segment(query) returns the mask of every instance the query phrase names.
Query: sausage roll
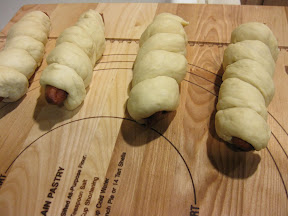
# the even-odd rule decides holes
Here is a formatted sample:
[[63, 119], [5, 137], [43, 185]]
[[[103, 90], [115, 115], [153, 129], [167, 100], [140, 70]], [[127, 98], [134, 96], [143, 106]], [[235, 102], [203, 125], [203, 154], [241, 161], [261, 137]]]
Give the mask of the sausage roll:
[[63, 105], [69, 110], [74, 110], [83, 102], [86, 95], [86, 87], [88, 87], [91, 81], [93, 73], [93, 69], [97, 60], [102, 56], [105, 48], [104, 24], [101, 15], [97, 12], [93, 10], [88, 10], [82, 14], [75, 25], [66, 29], [61, 33], [56, 42], [56, 46], [47, 57], [47, 61], [48, 67], [43, 71], [40, 79], [40, 83], [45, 89], [45, 96], [48, 103], [59, 105]]
[[186, 51], [187, 37], [183, 27], [189, 23], [175, 15], [165, 13], [163, 14], [159, 14], [143, 33], [140, 39], [140, 47], [134, 64], [133, 71], [132, 90], [131, 90], [127, 104], [127, 108], [130, 116], [140, 123], [147, 123], [147, 118], [153, 116], [162, 111], [173, 111], [177, 109], [179, 102], [179, 85], [186, 75], [187, 61], [185, 57]]
[[265, 25], [261, 23], [257, 23], [253, 22], [240, 25], [232, 32], [231, 39], [231, 43], [224, 52], [223, 63], [223, 67], [225, 71], [222, 78], [223, 82], [220, 89], [217, 106], [217, 112], [215, 118], [215, 123], [216, 131], [219, 137], [235, 146], [237, 148], [244, 151], [255, 150], [260, 150], [266, 147], [269, 141], [271, 132], [269, 126], [266, 121], [267, 119], [267, 108], [272, 100], [274, 93], [273, 75], [278, 54], [278, 43], [270, 29]]
[[[6, 42], [4, 48], [0, 53], [0, 93], [0, 99], [6, 102], [11, 102], [16, 101], [22, 97], [27, 92], [28, 86], [28, 81], [35, 72], [36, 68], [41, 64], [45, 49], [45, 45], [47, 41], [51, 24], [48, 15], [40, 11], [34, 11], [27, 14], [11, 27], [8, 32]], [[13, 83], [14, 81], [14, 89], [12, 89]]]

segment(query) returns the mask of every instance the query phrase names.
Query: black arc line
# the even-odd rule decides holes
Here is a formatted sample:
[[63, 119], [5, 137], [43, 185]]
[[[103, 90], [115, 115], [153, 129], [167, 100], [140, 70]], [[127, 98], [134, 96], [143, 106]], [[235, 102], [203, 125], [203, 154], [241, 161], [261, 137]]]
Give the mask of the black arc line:
[[189, 71], [185, 71], [188, 73], [194, 75], [207, 81], [215, 85], [215, 86], [220, 88], [220, 85], [217, 84], [212, 81], [209, 80], [199, 75]]
[[[49, 133], [57, 129], [72, 123], [78, 122], [84, 120], [96, 119], [105, 118], [110, 118], [115, 119], [126, 120], [137, 124], [142, 126], [142, 125], [134, 120], [127, 118], [120, 117], [116, 116], [91, 116], [93, 117], [88, 117], [74, 120], [70, 122], [65, 123], [54, 128], [46, 132], [33, 141], [20, 152], [12, 162], [9, 166], [5, 172], [5, 175], [19, 157], [30, 147], [40, 139]], [[183, 161], [188, 171], [191, 181], [193, 189], [194, 197], [194, 202], [196, 206], [197, 204], [196, 195], [196, 191], [194, 181], [190, 170], [187, 164], [187, 163], [182, 155], [175, 145], [166, 137], [154, 128], [150, 127], [149, 129], [152, 131], [153, 131], [159, 135], [167, 141], [173, 148], [181, 158]]]
[[[217, 95], [205, 88], [199, 85], [188, 80], [184, 79], [184, 81], [185, 81], [192, 84], [197, 86], [207, 91], [212, 94], [216, 97], [218, 97], [218, 95]], [[195, 67], [196, 67], [213, 74], [217, 76], [221, 77], [223, 77], [215, 73], [203, 68], [193, 64], [189, 63], [188, 64]], [[287, 158], [287, 154], [281, 144], [278, 140], [274, 134], [273, 135], [280, 146]], [[109, 68], [105, 69], [101, 69], [93, 70], [94, 71], [102, 70], [117, 69], [133, 69], [131, 68]], [[274, 162], [277, 167], [277, 169], [282, 180], [282, 175], [276, 162], [272, 156], [271, 156]], [[286, 130], [283, 127], [273, 116], [269, 113], [275, 120], [285, 132], [287, 134]], [[288, 196], [286, 186], [284, 183], [284, 181], [282, 181], [285, 189], [287, 198], [288, 198]], [[133, 54], [111, 54], [114, 55], [135, 55]], [[5, 173], [7, 172], [10, 167], [14, 162], [17, 158], [16, 158], [8, 168]], [[31, 90], [31, 91], [38, 88], [38, 87], [35, 88]], [[269, 150], [269, 154], [272, 155], [270, 151]], [[4, 107], [6, 106], [4, 106], [0, 108], [0, 109]], [[192, 73], [190, 74], [196, 75]], [[198, 75], [196, 76], [202, 77]], [[127, 119], [125, 120], [130, 120], [128, 119]], [[63, 127], [65, 125], [64, 123]], [[59, 127], [54, 128], [55, 129]], [[21, 151], [20, 155], [22, 153]], [[26, 148], [23, 150], [24, 151]], [[190, 174], [190, 169], [189, 172]], [[192, 183], [193, 184], [194, 186], [194, 183]], [[193, 180], [191, 181], [193, 182]]]
[[282, 183], [284, 186], [285, 191], [287, 199], [288, 199], [288, 192], [286, 187], [285, 184], [284, 180], [277, 164], [273, 156], [268, 147], [266, 147], [266, 148], [274, 163], [274, 165], [275, 165], [278, 172], [280, 176]]
[[214, 75], [220, 78], [222, 78], [222, 76], [213, 72], [209, 70], [193, 64], [192, 63], [188, 63], [188, 65], [195, 67], [199, 69], [201, 69]]
[[203, 89], [212, 94], [216, 97], [218, 97], [218, 95], [217, 95], [205, 88], [189, 80], [183, 79], [183, 81], [185, 81], [196, 86], [198, 86], [198, 87]]
[[[273, 161], [279, 174], [281, 180], [284, 187], [284, 189], [286, 194], [287, 200], [288, 198], [288, 194], [286, 186], [283, 178], [279, 168], [272, 154], [268, 148], [269, 147], [264, 148], [267, 149], [268, 153], [269, 151], [269, 154]], [[186, 81], [199, 87], [200, 87], [205, 90], [217, 97], [218, 97], [218, 96], [201, 86], [199, 86], [199, 85], [192, 82], [184, 79]], [[287, 155], [282, 146], [278, 140], [274, 135], [273, 133], [272, 133], [278, 143], [283, 151], [284, 151], [284, 153], [287, 157]]]
[[285, 155], [286, 155], [286, 156], [288, 160], [288, 156], [286, 152], [280, 142], [272, 131], [271, 132], [271, 133], [277, 142], [280, 146]]

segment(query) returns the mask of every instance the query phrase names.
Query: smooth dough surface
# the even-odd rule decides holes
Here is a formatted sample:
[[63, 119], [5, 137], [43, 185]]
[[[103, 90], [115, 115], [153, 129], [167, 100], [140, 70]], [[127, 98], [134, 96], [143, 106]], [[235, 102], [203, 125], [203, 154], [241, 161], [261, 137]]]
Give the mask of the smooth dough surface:
[[95, 54], [94, 56], [95, 49], [95, 45], [93, 40], [89, 34], [81, 28], [78, 26], [72, 26], [70, 27], [65, 29], [60, 35], [56, 41], [56, 46], [64, 42], [68, 42], [73, 43], [83, 50], [87, 55], [90, 59], [92, 64], [94, 64], [95, 60]]
[[186, 44], [187, 44], [187, 36], [185, 31], [183, 27], [180, 22], [175, 20], [176, 19], [169, 19], [161, 18], [163, 19], [158, 18], [151, 23], [142, 34], [140, 38], [139, 45], [141, 47], [147, 39], [154, 35], [158, 33], [170, 33], [177, 34], [181, 35], [184, 39]]
[[48, 65], [42, 73], [42, 75], [40, 79], [40, 84], [45, 87], [46, 85], [50, 85], [63, 90], [67, 92], [68, 96], [66, 100], [64, 101], [64, 105], [68, 110], [72, 110], [78, 107], [83, 101], [86, 95], [86, 92], [85, 87], [83, 81], [79, 75], [71, 68], [67, 66], [55, 63]]
[[29, 36], [41, 42], [45, 45], [48, 39], [48, 36], [43, 28], [39, 23], [28, 20], [27, 21], [23, 20], [22, 22], [20, 19], [20, 21], [14, 24], [9, 30], [7, 36], [7, 40], [17, 36], [21, 36], [24, 35]]
[[159, 76], [167, 76], [175, 79], [179, 85], [182, 80], [183, 80], [186, 74], [187, 66], [187, 62], [186, 58], [182, 55], [177, 53], [170, 52], [163, 50], [153, 50], [145, 54], [140, 62], [136, 64], [133, 70], [133, 74], [132, 87], [133, 87], [141, 81]]
[[186, 46], [185, 39], [181, 36], [179, 34], [165, 33], [159, 33], [152, 36], [147, 40], [146, 41], [139, 50], [137, 57], [135, 61], [135, 66], [139, 60], [140, 61], [141, 61], [144, 55], [150, 51], [155, 50], [165, 50], [171, 52], [178, 53], [186, 56]]
[[172, 19], [177, 21], [182, 24], [183, 27], [187, 26], [190, 23], [186, 21], [183, 18], [173, 14], [169, 13], [162, 13], [158, 15], [154, 18], [154, 22], [155, 21], [159, 19]]
[[95, 20], [97, 21], [97, 25], [101, 25], [99, 26], [101, 27], [103, 31], [105, 31], [105, 27], [104, 22], [101, 15], [96, 11], [91, 9], [89, 9], [89, 10], [81, 14], [78, 20], [79, 21], [83, 19], [88, 19], [92, 18], [90, 19]]
[[28, 82], [27, 78], [16, 70], [15, 69], [3, 66], [0, 66], [0, 97], [4, 98], [3, 102], [12, 102], [16, 101], [26, 94], [28, 87]]
[[219, 93], [217, 106], [217, 110], [222, 110], [235, 107], [246, 107], [254, 110], [266, 120], [267, 120], [267, 110], [265, 104], [264, 98], [258, 89], [256, 88], [252, 85], [241, 80], [237, 78], [227, 78], [221, 85], [221, 87]]
[[139, 83], [133, 87], [130, 93], [127, 105], [128, 112], [132, 118], [141, 123], [143, 122], [143, 119], [148, 117], [159, 111], [171, 111], [175, 110], [178, 106], [179, 102], [179, 87], [175, 79], [169, 77], [163, 76], [159, 76], [154, 78], [145, 80]]
[[26, 50], [14, 48], [10, 48], [12, 49], [5, 49], [0, 52], [0, 65], [8, 67], [13, 68], [24, 75], [29, 79], [34, 73], [37, 66], [36, 62], [33, 58]]
[[215, 125], [216, 131], [219, 137], [226, 141], [231, 143], [232, 137], [236, 137], [241, 139], [249, 143], [258, 151], [266, 147], [270, 138], [270, 130], [268, 125], [266, 122], [258, 113], [251, 109], [247, 108], [228, 108], [230, 109], [221, 110], [216, 113], [215, 120]]
[[272, 32], [269, 27], [262, 23], [256, 22], [249, 22], [251, 23], [247, 23], [239, 25], [236, 29], [234, 29], [231, 35], [231, 43], [235, 43], [246, 40], [257, 40], [261, 41], [266, 44], [269, 48], [275, 62], [276, 61], [279, 53], [278, 43], [277, 40]]
[[[78, 26], [84, 30], [93, 40], [95, 49], [94, 50], [93, 58], [92, 60], [93, 68], [98, 59], [99, 60], [103, 53], [105, 49], [105, 37], [103, 23], [104, 22], [100, 23], [101, 22], [97, 19], [99, 18], [89, 17], [85, 18], [85, 16], [84, 16], [76, 22], [76, 26]], [[97, 13], [96, 10], [95, 13]]]
[[273, 80], [269, 74], [266, 68], [256, 61], [248, 59], [242, 59], [234, 63], [227, 66], [226, 70], [222, 77], [223, 81], [229, 78], [237, 78], [249, 83], [255, 87], [260, 91], [263, 96], [265, 100], [265, 105], [268, 106], [272, 100], [275, 91], [274, 84]]
[[29, 20], [35, 22], [36, 22], [40, 25], [42, 25], [45, 29], [46, 34], [49, 34], [51, 26], [51, 22], [50, 19], [44, 12], [40, 11], [33, 11], [28, 13], [21, 18], [21, 21], [26, 20], [24, 21]]
[[63, 65], [65, 65], [75, 70], [75, 71], [82, 79], [84, 83], [85, 87], [87, 87], [91, 81], [91, 80], [93, 73], [93, 68], [90, 60], [83, 50], [81, 49], [77, 46], [71, 43], [65, 42], [63, 42], [54, 48], [49, 55], [48, 55], [46, 60], [48, 65], [52, 64], [53, 63], [57, 63]]
[[265, 67], [269, 73], [271, 77], [273, 77], [275, 68], [275, 63], [273, 58], [268, 47], [262, 42], [257, 40], [244, 40], [246, 41], [242, 41], [235, 44], [231, 44], [225, 49], [224, 53], [223, 62], [223, 67], [226, 71], [226, 67], [231, 64], [239, 60], [244, 59], [249, 59], [257, 61]]
[[11, 38], [8, 40], [6, 40], [5, 47], [5, 49], [15, 48], [22, 49], [26, 50], [34, 59], [37, 63], [38, 67], [41, 63], [44, 55], [45, 48], [43, 44], [39, 41], [29, 36], [24, 36], [18, 36]]

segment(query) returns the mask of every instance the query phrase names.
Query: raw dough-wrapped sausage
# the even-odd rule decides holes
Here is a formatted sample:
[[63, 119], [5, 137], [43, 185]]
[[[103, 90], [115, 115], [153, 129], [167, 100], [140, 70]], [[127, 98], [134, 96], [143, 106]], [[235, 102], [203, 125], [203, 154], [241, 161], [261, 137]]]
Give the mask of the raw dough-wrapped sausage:
[[6, 43], [4, 49], [16, 48], [25, 50], [33, 57], [37, 64], [37, 66], [40, 66], [42, 59], [44, 55], [45, 50], [45, 46], [39, 41], [29, 36], [28, 36], [22, 35], [24, 36], [17, 36], [6, 41]]
[[134, 63], [133, 74], [132, 87], [127, 104], [128, 111], [132, 118], [133, 118], [140, 123], [147, 123], [147, 118], [155, 115], [153, 114], [163, 111], [173, 111], [178, 107], [179, 101], [179, 85], [186, 74], [187, 61], [185, 57], [186, 53], [186, 47], [187, 37], [182, 25], [187, 25], [186, 21], [179, 17], [171, 14], [166, 13], [158, 15], [141, 36], [140, 43], [141, 47]]
[[[174, 78], [179, 85], [186, 75], [187, 63], [186, 57], [180, 54], [167, 51], [163, 50], [153, 50], [144, 55], [142, 59], [139, 63], [134, 66], [133, 73], [132, 87], [138, 83], [146, 79], [153, 78], [159, 76], [168, 76]], [[150, 63], [153, 62], [153, 64]]]
[[[215, 122], [216, 131], [219, 137], [228, 142], [234, 145], [238, 148], [245, 151], [254, 150], [261, 150], [267, 146], [270, 136], [270, 130], [267, 121], [267, 107], [273, 98], [274, 92], [273, 76], [275, 67], [275, 63], [278, 53], [277, 41], [269, 28], [269, 30], [261, 24], [253, 23], [240, 26], [233, 31], [231, 38], [232, 42], [237, 42], [234, 44], [230, 44], [224, 52], [223, 63], [223, 67], [225, 71], [223, 75], [223, 82], [220, 88], [219, 97]], [[264, 35], [257, 35], [257, 32]]]
[[141, 47], [137, 55], [137, 57], [134, 64], [136, 65], [138, 61], [141, 61], [144, 55], [150, 51], [155, 50], [165, 50], [171, 52], [178, 53], [186, 56], [186, 43], [184, 37], [178, 34], [168, 33], [157, 33], [146, 40], [146, 41]]
[[231, 43], [236, 43], [245, 40], [257, 40], [261, 41], [266, 44], [269, 48], [274, 60], [276, 61], [279, 53], [278, 43], [277, 40], [273, 34], [269, 27], [262, 23], [254, 22], [249, 22], [251, 23], [247, 23], [239, 25], [236, 29], [234, 29], [231, 35]]
[[37, 66], [36, 62], [33, 58], [26, 50], [14, 48], [10, 48], [12, 49], [6, 49], [0, 52], [0, 65], [16, 69], [16, 70], [24, 75], [29, 79], [33, 74], [34, 73]]
[[71, 43], [65, 42], [64, 42], [54, 48], [49, 54], [46, 59], [48, 65], [55, 63], [65, 65], [75, 70], [76, 73], [83, 79], [85, 87], [87, 87], [90, 83], [92, 77], [92, 73], [93, 67], [89, 58], [82, 49], [81, 49], [76, 45]]
[[45, 45], [48, 39], [48, 35], [50, 30], [51, 23], [49, 17], [44, 13], [40, 11], [34, 11], [27, 14], [20, 20], [15, 24], [12, 26], [8, 32], [7, 39], [8, 40], [11, 38], [24, 35], [29, 36], [41, 42]]
[[239, 60], [244, 59], [250, 59], [256, 61], [264, 66], [272, 77], [273, 77], [275, 68], [275, 63], [270, 51], [268, 47], [263, 42], [256, 40], [243, 40], [245, 41], [238, 42], [234, 44], [230, 44], [224, 52], [223, 62], [223, 66], [224, 70], [225, 70], [227, 66]]
[[262, 95], [259, 90], [250, 84], [237, 78], [230, 78], [225, 80], [224, 80], [221, 86], [219, 93], [218, 99], [217, 110], [222, 110], [235, 107], [246, 107], [254, 110], [266, 120], [267, 120], [267, 110], [265, 105], [265, 101]]
[[86, 93], [84, 83], [82, 79], [75, 71], [75, 70], [65, 65], [55, 63], [51, 63], [53, 64], [48, 65], [43, 72], [41, 76], [41, 85], [46, 86], [46, 85], [50, 85], [63, 90], [68, 93], [67, 99], [64, 102], [65, 107], [70, 110], [74, 109], [81, 104], [85, 97]]
[[46, 100], [50, 103], [58, 105], [63, 104], [69, 110], [76, 109], [83, 101], [86, 95], [85, 87], [89, 85], [91, 81], [93, 73], [93, 69], [97, 60], [102, 56], [105, 48], [104, 24], [100, 14], [93, 10], [89, 10], [81, 15], [76, 25], [68, 28], [63, 31], [57, 40], [55, 49], [48, 55], [47, 59], [48, 67], [44, 70], [40, 79], [40, 84], [45, 87]]
[[[34, 73], [36, 68], [41, 64], [44, 53], [45, 47], [50, 29], [50, 19], [46, 14], [40, 11], [34, 11], [27, 14], [11, 27], [8, 33], [4, 49], [0, 53], [0, 67], [1, 65], [0, 74], [0, 98], [4, 98], [3, 102], [12, 102], [19, 99], [27, 92], [28, 84], [28, 80]], [[14, 82], [14, 90], [12, 88]]]
[[229, 78], [237, 78], [248, 83], [249, 83], [258, 89], [262, 94], [265, 100], [266, 107], [267, 106], [268, 106], [272, 100], [275, 90], [273, 81], [266, 68], [259, 63], [253, 60], [247, 59], [243, 59], [235, 62], [236, 63], [231, 64], [226, 68], [225, 72], [222, 77], [223, 81], [224, 81]]
[[219, 137], [226, 141], [232, 142], [233, 137], [239, 138], [247, 142], [253, 146], [255, 150], [260, 150], [266, 147], [270, 137], [270, 130], [268, 125], [266, 122], [258, 113], [251, 109], [247, 108], [243, 108], [236, 107], [232, 108], [220, 110], [216, 113], [215, 120], [216, 131]]
[[186, 44], [187, 42], [187, 36], [182, 24], [177, 21], [173, 19], [161, 18], [159, 18], [157, 19], [149, 25], [141, 36], [139, 43], [140, 48], [141, 47], [147, 39], [154, 35], [158, 33], [172, 33], [181, 35], [185, 40]]
[[158, 76], [151, 79], [147, 79], [141, 82], [134, 87], [132, 89], [130, 93], [128, 102], [127, 106], [129, 113], [136, 121], [144, 122], [140, 120], [147, 118], [155, 113], [159, 111], [172, 111], [176, 109], [178, 105], [179, 101], [179, 87], [175, 79], [165, 76]]
[[16, 70], [15, 69], [3, 66], [0, 66], [0, 94], [3, 99], [3, 102], [12, 102], [17, 100], [23, 96], [27, 91], [28, 87], [28, 82], [27, 78]]

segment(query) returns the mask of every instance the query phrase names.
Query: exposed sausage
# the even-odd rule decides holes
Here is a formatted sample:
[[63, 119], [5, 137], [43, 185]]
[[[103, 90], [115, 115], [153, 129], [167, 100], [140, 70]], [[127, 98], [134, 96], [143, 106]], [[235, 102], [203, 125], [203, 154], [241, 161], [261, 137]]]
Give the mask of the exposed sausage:
[[235, 147], [240, 150], [245, 151], [250, 151], [255, 150], [253, 146], [249, 143], [241, 139], [236, 137], [232, 137], [232, 140], [231, 140]]
[[50, 17], [47, 12], [41, 11], [48, 16], [49, 19]]
[[69, 94], [65, 91], [57, 88], [53, 86], [47, 85], [45, 91], [45, 97], [48, 103], [56, 105], [60, 105], [64, 102], [68, 95]]
[[104, 18], [104, 17], [103, 13], [98, 13], [101, 15], [103, 22], [104, 23], [105, 23]]

